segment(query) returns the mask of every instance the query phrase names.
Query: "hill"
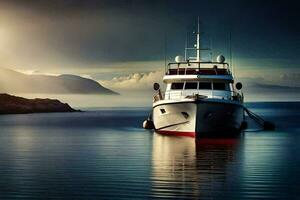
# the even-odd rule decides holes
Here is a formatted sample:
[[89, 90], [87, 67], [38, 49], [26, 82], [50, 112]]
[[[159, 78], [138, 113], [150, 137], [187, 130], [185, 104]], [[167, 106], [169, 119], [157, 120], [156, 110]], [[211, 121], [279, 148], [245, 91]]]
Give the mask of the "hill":
[[8, 69], [0, 68], [0, 93], [33, 93], [56, 94], [97, 94], [114, 95], [119, 94], [109, 89], [104, 87], [94, 80], [74, 75], [61, 75], [57, 76], [43, 75], [29, 75], [18, 72]]

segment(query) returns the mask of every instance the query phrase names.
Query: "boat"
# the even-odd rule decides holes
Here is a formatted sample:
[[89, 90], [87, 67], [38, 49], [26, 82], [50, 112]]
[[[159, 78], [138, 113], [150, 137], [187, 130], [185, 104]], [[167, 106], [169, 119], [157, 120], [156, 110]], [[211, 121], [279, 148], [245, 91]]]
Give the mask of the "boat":
[[[241, 132], [245, 122], [244, 103], [244, 97], [242, 91], [242, 84], [239, 82], [235, 83], [234, 76], [231, 66], [226, 62], [224, 55], [219, 55], [214, 62], [211, 57], [211, 60], [207, 61], [201, 59], [200, 53], [205, 49], [200, 49], [200, 40], [199, 21], [196, 36], [196, 45], [191, 48], [185, 47], [185, 57], [176, 55], [175, 62], [167, 63], [163, 80], [166, 87], [165, 92], [162, 92], [158, 83], [154, 83], [154, 88], [157, 92], [153, 98], [153, 106], [151, 120], [155, 131], [160, 134], [173, 135], [196, 137], [230, 137], [235, 136]], [[188, 54], [192, 49], [194, 57], [189, 57]]]

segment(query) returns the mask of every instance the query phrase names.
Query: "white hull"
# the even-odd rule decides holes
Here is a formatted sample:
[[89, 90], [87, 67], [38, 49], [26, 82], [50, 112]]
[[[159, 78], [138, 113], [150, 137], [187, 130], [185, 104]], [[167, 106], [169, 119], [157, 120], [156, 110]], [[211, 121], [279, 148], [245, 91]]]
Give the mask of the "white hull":
[[216, 101], [212, 100], [196, 100], [192, 101], [188, 100], [188, 101], [161, 102], [154, 105], [153, 108], [153, 121], [156, 131], [160, 133], [197, 137], [206, 136], [228, 136], [236, 133], [240, 131], [241, 125], [244, 119], [244, 112], [242, 104], [219, 100]]

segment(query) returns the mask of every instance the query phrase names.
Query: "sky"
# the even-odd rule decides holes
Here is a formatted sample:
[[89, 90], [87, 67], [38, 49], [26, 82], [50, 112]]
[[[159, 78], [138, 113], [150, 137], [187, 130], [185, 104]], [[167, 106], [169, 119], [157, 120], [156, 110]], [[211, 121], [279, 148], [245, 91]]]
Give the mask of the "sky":
[[193, 41], [192, 33], [195, 29], [197, 15], [201, 22], [202, 47], [212, 47], [214, 57], [221, 53], [229, 59], [229, 35], [232, 35], [231, 46], [236, 77], [250, 87], [249, 92], [256, 93], [255, 88], [268, 90], [263, 83], [273, 87], [272, 91], [277, 91], [279, 96], [282, 90], [289, 91], [289, 95], [294, 99], [299, 99], [300, 75], [300, 26], [298, 12], [300, 8], [298, 1], [287, 1], [229, 0], [224, 1], [198, 0], [94, 0], [0, 0], [0, 67], [10, 68], [27, 73], [62, 74], [74, 74], [95, 79], [104, 85], [120, 92], [128, 90], [141, 91], [147, 86], [147, 92], [155, 80], [159, 82], [163, 73], [165, 56], [168, 62], [173, 61], [176, 55], [182, 55], [187, 35], [191, 45]]

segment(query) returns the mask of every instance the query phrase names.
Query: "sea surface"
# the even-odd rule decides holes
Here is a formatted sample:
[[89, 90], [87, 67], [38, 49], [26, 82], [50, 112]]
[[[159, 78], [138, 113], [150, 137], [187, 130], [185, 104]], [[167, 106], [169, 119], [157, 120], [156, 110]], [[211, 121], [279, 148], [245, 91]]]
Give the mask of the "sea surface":
[[0, 115], [0, 199], [155, 199], [300, 199], [300, 103], [248, 103], [247, 107], [264, 118], [275, 123], [276, 131], [262, 131], [254, 123], [249, 123], [249, 129], [236, 139], [196, 140], [192, 138], [164, 136], [142, 129], [142, 123], [147, 116], [150, 108], [100, 108], [89, 109], [85, 112], [75, 113], [32, 114], [20, 115]]

